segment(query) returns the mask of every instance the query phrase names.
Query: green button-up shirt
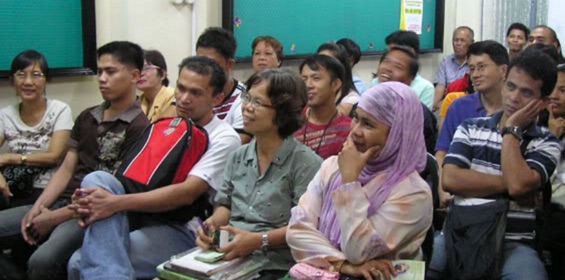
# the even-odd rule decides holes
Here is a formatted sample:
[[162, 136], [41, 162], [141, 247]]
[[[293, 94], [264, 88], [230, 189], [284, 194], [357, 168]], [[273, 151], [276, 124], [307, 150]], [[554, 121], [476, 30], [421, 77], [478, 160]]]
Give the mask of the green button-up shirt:
[[[263, 232], [287, 226], [291, 215], [291, 208], [295, 206], [321, 165], [322, 159], [307, 147], [303, 145], [290, 136], [284, 140], [268, 168], [263, 174], [259, 174], [255, 140], [235, 151], [228, 162], [226, 168], [223, 183], [215, 198], [215, 202], [231, 209], [229, 224], [234, 227], [253, 232]], [[289, 249], [273, 249], [266, 253], [270, 261], [265, 269], [277, 269], [288, 270], [294, 262]]]

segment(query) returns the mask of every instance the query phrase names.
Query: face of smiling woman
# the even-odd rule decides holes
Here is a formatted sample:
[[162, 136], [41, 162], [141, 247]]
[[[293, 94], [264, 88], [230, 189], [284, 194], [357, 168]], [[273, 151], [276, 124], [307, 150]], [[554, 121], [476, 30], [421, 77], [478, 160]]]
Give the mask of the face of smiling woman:
[[373, 155], [373, 159], [379, 156], [385, 145], [390, 131], [390, 126], [387, 125], [381, 122], [363, 110], [364, 109], [357, 108], [353, 116], [350, 135], [358, 151], [363, 153], [372, 147], [377, 147], [376, 151]]
[[254, 135], [277, 135], [278, 127], [273, 121], [276, 116], [276, 112], [272, 105], [267, 92], [268, 88], [268, 84], [265, 80], [253, 86], [252, 86], [242, 98], [242, 110], [244, 129], [245, 131]]

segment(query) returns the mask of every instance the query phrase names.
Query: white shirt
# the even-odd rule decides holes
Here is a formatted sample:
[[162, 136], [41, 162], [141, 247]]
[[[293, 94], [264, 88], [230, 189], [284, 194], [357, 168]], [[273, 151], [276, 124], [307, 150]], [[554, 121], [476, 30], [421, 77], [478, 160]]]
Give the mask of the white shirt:
[[[8, 147], [11, 153], [23, 154], [42, 153], [47, 152], [53, 132], [60, 130], [71, 130], [73, 126], [73, 121], [71, 109], [67, 104], [57, 100], [47, 100], [47, 108], [40, 122], [34, 126], [29, 126], [21, 120], [19, 112], [19, 104], [11, 105], [0, 110], [0, 133]], [[55, 167], [41, 173], [35, 181], [34, 188], [44, 188], [57, 168]]]

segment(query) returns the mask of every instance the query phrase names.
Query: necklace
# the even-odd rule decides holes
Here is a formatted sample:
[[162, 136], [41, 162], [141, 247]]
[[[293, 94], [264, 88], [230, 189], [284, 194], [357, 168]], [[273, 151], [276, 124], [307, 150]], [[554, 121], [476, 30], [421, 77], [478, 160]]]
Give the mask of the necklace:
[[[329, 121], [325, 126], [319, 141], [316, 149], [313, 149], [315, 153], [319, 155], [319, 150], [323, 141], [327, 130], [330, 125], [334, 119], [337, 115], [338, 114], [338, 110], [336, 109], [335, 113], [332, 116]], [[308, 110], [307, 113], [307, 122], [304, 128], [303, 136], [303, 140], [305, 144], [306, 142], [306, 137], [310, 115], [311, 110]]]

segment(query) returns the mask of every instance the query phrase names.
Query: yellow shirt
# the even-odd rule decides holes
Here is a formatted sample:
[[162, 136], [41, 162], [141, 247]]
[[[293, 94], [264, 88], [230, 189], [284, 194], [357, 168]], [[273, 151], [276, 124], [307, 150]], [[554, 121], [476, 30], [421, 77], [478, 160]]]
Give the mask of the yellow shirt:
[[454, 92], [447, 94], [444, 100], [443, 100], [439, 115], [441, 119], [445, 118], [448, 108], [454, 100], [455, 100], [466, 95], [466, 92]]
[[160, 118], [167, 117], [177, 117], [174, 88], [167, 87], [163, 86], [156, 96], [154, 100], [151, 108], [149, 108], [149, 103], [147, 99], [143, 93], [140, 97], [140, 104], [142, 110], [152, 124], [153, 123]]

